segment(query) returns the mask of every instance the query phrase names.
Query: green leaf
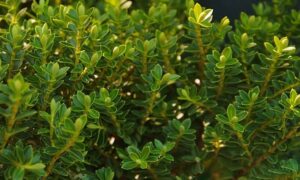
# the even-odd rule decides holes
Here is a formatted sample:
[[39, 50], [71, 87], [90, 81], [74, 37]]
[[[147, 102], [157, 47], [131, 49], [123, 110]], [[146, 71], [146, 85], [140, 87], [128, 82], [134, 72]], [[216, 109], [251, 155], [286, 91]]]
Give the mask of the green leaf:
[[115, 58], [124, 54], [126, 50], [126, 46], [124, 45], [120, 45], [122, 46], [116, 46], [113, 50], [113, 52], [112, 57]]
[[154, 143], [156, 147], [161, 149], [162, 147], [163, 149], [163, 144], [160, 142], [162, 141], [160, 141], [156, 139], [155, 138]]
[[118, 89], [114, 89], [110, 91], [109, 96], [110, 96], [112, 100], [116, 100], [115, 99], [119, 94], [119, 90]]
[[165, 73], [161, 81], [161, 84], [165, 84], [169, 85], [175, 83], [180, 77], [179, 75], [175, 74], [166, 73], [166, 75]]
[[202, 12], [202, 8], [200, 4], [198, 3], [197, 2], [194, 6], [193, 12], [194, 10], [194, 15], [196, 18], [198, 23], [199, 21], [200, 15]]
[[108, 168], [103, 168], [96, 170], [96, 176], [97, 176], [99, 180], [113, 180], [114, 178], [115, 173], [113, 171], [110, 167], [106, 167]]
[[24, 156], [24, 162], [26, 163], [27, 162], [31, 162], [34, 154], [33, 151], [33, 150], [32, 146], [27, 146], [23, 152]]
[[43, 119], [49, 121], [51, 117], [47, 112], [41, 111], [40, 110], [39, 114]]
[[271, 43], [267, 42], [265, 42], [264, 45], [267, 50], [271, 53], [274, 51], [274, 47]]
[[23, 180], [24, 174], [25, 174], [25, 170], [22, 168], [17, 167], [19, 168], [14, 168], [12, 175], [12, 179], [17, 180]]
[[59, 69], [59, 64], [57, 63], [51, 64], [52, 66], [51, 70], [51, 74], [55, 77], [58, 73], [60, 68]]
[[70, 156], [71, 157], [75, 159], [76, 161], [83, 162], [84, 160], [84, 154], [81, 152], [73, 148], [74, 149], [69, 150], [68, 152]]
[[151, 147], [147, 145], [143, 147], [141, 154], [141, 159], [146, 160], [150, 154], [151, 148]]
[[47, 128], [40, 128], [37, 133], [38, 135], [47, 134], [49, 133], [49, 129]]
[[132, 153], [140, 154], [140, 153], [139, 149], [134, 146], [129, 146], [128, 148], [127, 146], [127, 151], [129, 154]]
[[199, 24], [203, 27], [208, 28], [212, 27], [212, 24], [210, 22], [206, 21], [203, 21]]
[[84, 127], [87, 121], [87, 119], [86, 115], [82, 115], [81, 117], [77, 118], [74, 124], [76, 132], [77, 131], [81, 131]]
[[213, 10], [211, 9], [206, 9], [201, 13], [200, 20], [201, 21], [197, 21], [202, 23], [205, 22], [210, 23], [211, 19], [212, 21], [212, 16]]
[[30, 111], [26, 111], [18, 114], [16, 118], [16, 120], [20, 120], [25, 118], [30, 117], [36, 114], [38, 112], [34, 110], [28, 110]]
[[67, 119], [64, 124], [64, 128], [69, 131], [71, 132], [75, 131], [75, 127], [73, 123], [70, 119]]
[[191, 125], [191, 119], [187, 119], [183, 121], [182, 124], [185, 128], [185, 129], [189, 129]]
[[84, 51], [81, 51], [79, 59], [80, 59], [80, 60], [85, 66], [89, 64], [90, 62], [90, 58], [88, 54]]
[[223, 48], [222, 55], [224, 55], [226, 59], [232, 58], [232, 51], [230, 47], [226, 47], [224, 50]]
[[229, 123], [228, 118], [227, 118], [223, 115], [219, 114], [217, 115], [216, 116], [216, 120], [217, 120], [222, 123], [224, 124], [228, 124]]
[[24, 132], [30, 128], [28, 127], [18, 127], [14, 128], [10, 134], [11, 136], [14, 135], [18, 134], [19, 133]]
[[32, 170], [33, 171], [43, 169], [46, 167], [43, 163], [35, 163], [37, 164], [29, 165], [25, 166], [25, 169], [28, 170]]
[[175, 146], [176, 144], [173, 142], [167, 142], [164, 147], [166, 148], [165, 151], [168, 152], [172, 150]]
[[125, 161], [124, 163], [123, 161], [121, 168], [126, 170], [130, 170], [136, 168], [138, 166], [135, 162], [131, 161]]
[[134, 161], [139, 160], [140, 159], [139, 155], [133, 152], [131, 152], [130, 154], [129, 152], [129, 157]]
[[159, 90], [160, 88], [160, 84], [154, 83], [156, 84], [152, 84], [151, 87], [151, 91], [154, 92]]
[[233, 124], [233, 126], [234, 130], [239, 131], [237, 132], [243, 133], [245, 129], [246, 128], [242, 125], [238, 123], [237, 123]]
[[153, 76], [157, 81], [160, 80], [161, 80], [162, 74], [162, 69], [160, 65], [158, 64], [156, 65], [155, 66], [151, 71], [152, 78]]
[[230, 104], [227, 109], [227, 113], [228, 119], [231, 119], [236, 116], [236, 110], [233, 104]]
[[240, 121], [246, 118], [248, 113], [245, 111], [242, 111], [238, 112], [238, 116], [237, 114], [238, 118], [238, 121]]
[[91, 108], [88, 112], [89, 117], [92, 119], [99, 119], [100, 117], [100, 113], [96, 110], [92, 109]]
[[188, 17], [188, 21], [192, 22], [192, 23], [196, 24], [196, 22], [195, 18], [191, 17]]
[[106, 90], [108, 89], [102, 88], [101, 87], [100, 92], [101, 98], [102, 96], [105, 100], [106, 97], [109, 97], [109, 92]]
[[174, 161], [174, 157], [172, 155], [168, 154], [166, 154], [165, 157], [166, 160], [170, 161]]
[[119, 157], [119, 158], [123, 159], [127, 159], [128, 157], [126, 151], [123, 149], [117, 148], [117, 153]]
[[283, 161], [281, 164], [281, 168], [287, 169], [293, 172], [293, 173], [297, 173], [299, 169], [299, 167], [298, 162], [294, 159], [290, 159], [286, 161]]
[[93, 123], [90, 123], [86, 126], [90, 129], [101, 129], [102, 127], [98, 125]]
[[81, 16], [85, 15], [85, 8], [83, 4], [82, 3], [78, 3], [77, 6], [77, 8], [76, 8], [79, 16]]
[[296, 49], [294, 46], [291, 46], [284, 48], [282, 51], [286, 53], [293, 53], [297, 50]]
[[141, 161], [140, 168], [143, 169], [147, 169], [148, 167], [148, 163], [145, 161]]

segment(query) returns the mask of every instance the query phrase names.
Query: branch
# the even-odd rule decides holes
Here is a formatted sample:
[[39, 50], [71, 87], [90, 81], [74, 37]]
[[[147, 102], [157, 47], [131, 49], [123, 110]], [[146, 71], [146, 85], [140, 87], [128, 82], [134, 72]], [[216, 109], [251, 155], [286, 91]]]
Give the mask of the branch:
[[200, 26], [196, 26], [195, 29], [196, 34], [196, 38], [199, 50], [199, 63], [198, 65], [200, 73], [200, 77], [201, 83], [205, 78], [204, 72], [205, 68], [205, 63], [206, 61], [205, 56], [205, 52], [203, 44], [202, 39], [201, 29]]
[[264, 161], [279, 148], [277, 147], [284, 143], [291, 138], [296, 134], [298, 129], [300, 125], [299, 123], [296, 127], [295, 127], [281, 139], [272, 145], [265, 153], [260, 156], [255, 160], [248, 166], [244, 168], [239, 172], [237, 176], [235, 176], [235, 179], [237, 179], [242, 176], [246, 175], [249, 171], [259, 165]]

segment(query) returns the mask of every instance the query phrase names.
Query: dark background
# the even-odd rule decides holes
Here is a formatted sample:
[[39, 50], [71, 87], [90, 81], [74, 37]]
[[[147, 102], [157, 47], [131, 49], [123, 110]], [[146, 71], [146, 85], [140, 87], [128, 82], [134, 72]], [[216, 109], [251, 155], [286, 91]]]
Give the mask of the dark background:
[[260, 1], [258, 0], [198, 0], [197, 2], [201, 4], [203, 6], [209, 8], [214, 9], [214, 14], [213, 12], [214, 18], [215, 19], [220, 19], [225, 16], [229, 16], [227, 17], [231, 20], [238, 19], [240, 15], [241, 12], [245, 12], [248, 14], [253, 14], [253, 11], [252, 4], [258, 3]]
[[[248, 14], [253, 14], [253, 10], [252, 5], [257, 3], [261, 0], [196, 0], [194, 1], [200, 3], [203, 7], [214, 9], [214, 11], [213, 15], [215, 20], [219, 20], [226, 16], [231, 20], [238, 19], [240, 15], [241, 12], [245, 12]], [[137, 8], [147, 9], [148, 0], [130, 0], [134, 2], [133, 5]], [[99, 4], [99, 0], [82, 0], [86, 5], [91, 6], [98, 6]], [[60, 3], [65, 5], [75, 3], [73, 2], [77, 2], [73, 0], [60, 0]], [[29, 0], [24, 4], [22, 4], [22, 7], [30, 7], [33, 0]], [[165, 0], [166, 4], [167, 2], [171, 2], [173, 1], [178, 3], [176, 4], [180, 4], [185, 2], [186, 1], [174, 0]], [[55, 5], [54, 0], [50, 0], [50, 4]], [[185, 7], [184, 4], [182, 4], [183, 9]]]

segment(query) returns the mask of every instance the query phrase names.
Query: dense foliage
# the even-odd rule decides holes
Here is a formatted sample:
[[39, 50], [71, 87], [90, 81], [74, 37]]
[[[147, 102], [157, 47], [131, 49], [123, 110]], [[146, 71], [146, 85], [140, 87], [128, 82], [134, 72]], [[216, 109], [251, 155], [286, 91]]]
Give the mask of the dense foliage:
[[299, 52], [296, 48], [300, 42], [300, 10], [292, 10], [297, 2], [293, 0], [273, 0], [272, 3], [262, 2], [254, 6], [256, 16], [242, 13], [232, 28], [229, 18], [225, 17], [219, 22], [213, 21], [213, 10], [205, 8], [191, 0], [158, 0], [134, 2], [123, 0], [89, 1], [59, 5], [60, 1], [41, 0], [37, 1], [5, 0], [0, 2], [0, 170], [0, 179], [82, 179], [86, 180], [99, 179], [103, 180], [120, 179], [258, 179], [298, 179], [300, 175], [299, 134], [300, 120], [299, 67]]

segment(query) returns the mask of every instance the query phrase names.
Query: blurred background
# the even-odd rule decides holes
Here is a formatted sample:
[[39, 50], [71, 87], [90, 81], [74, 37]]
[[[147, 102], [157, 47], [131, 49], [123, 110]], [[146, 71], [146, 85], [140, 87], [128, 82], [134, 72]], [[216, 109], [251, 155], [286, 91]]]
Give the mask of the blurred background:
[[[228, 16], [231, 20], [239, 18], [240, 12], [245, 12], [249, 14], [253, 14], [253, 11], [252, 4], [257, 3], [260, 1], [258, 0], [195, 0], [195, 2], [197, 2], [201, 4], [201, 5], [205, 7], [214, 9], [214, 18], [216, 19], [220, 19], [225, 16]], [[151, 3], [148, 3], [152, 1], [157, 2], [162, 2], [168, 4], [173, 7], [178, 7], [179, 12], [181, 8], [185, 8], [185, 0], [130, 0], [134, 3], [132, 3], [133, 7], [141, 8], [143, 9], [147, 9], [147, 6]], [[104, 0], [82, 0], [80, 1], [84, 1], [85, 4], [89, 6], [101, 6], [101, 2], [106, 1]], [[79, 0], [53, 0], [52, 3], [59, 4], [71, 4]], [[33, 0], [27, 0], [29, 2]]]
[[238, 19], [241, 11], [248, 13], [246, 14], [251, 14], [255, 13], [253, 11], [252, 4], [258, 3], [260, 1], [258, 0], [200, 0], [196, 1], [198, 2], [203, 6], [208, 7], [214, 9], [214, 16], [216, 19], [220, 19], [225, 16], [228, 16], [229, 20]]
[[[218, 20], [226, 16], [232, 21], [239, 18], [241, 12], [245, 12], [248, 14], [254, 14], [253, 8], [253, 4], [256, 4], [260, 2], [275, 2], [279, 4], [286, 1], [291, 1], [298, 2], [298, 7], [292, 7], [295, 8], [300, 8], [300, 0], [193, 0], [199, 3], [206, 8], [210, 8], [214, 9], [214, 20]], [[130, 10], [138, 8], [146, 10], [150, 7], [149, 6], [150, 2], [160, 3], [164, 3], [169, 5], [169, 7], [175, 7], [179, 12], [183, 12], [186, 8], [185, 4], [185, 0], [120, 0], [123, 1], [132, 1], [132, 6]], [[99, 8], [99, 9], [103, 9], [103, 4], [111, 0], [49, 0], [50, 4], [55, 5], [63, 4], [65, 5], [70, 4], [74, 4], [79, 1], [82, 1], [88, 7], [95, 6]], [[22, 0], [23, 4], [23, 7], [29, 7], [33, 0]], [[40, 0], [35, 0], [38, 1]]]

